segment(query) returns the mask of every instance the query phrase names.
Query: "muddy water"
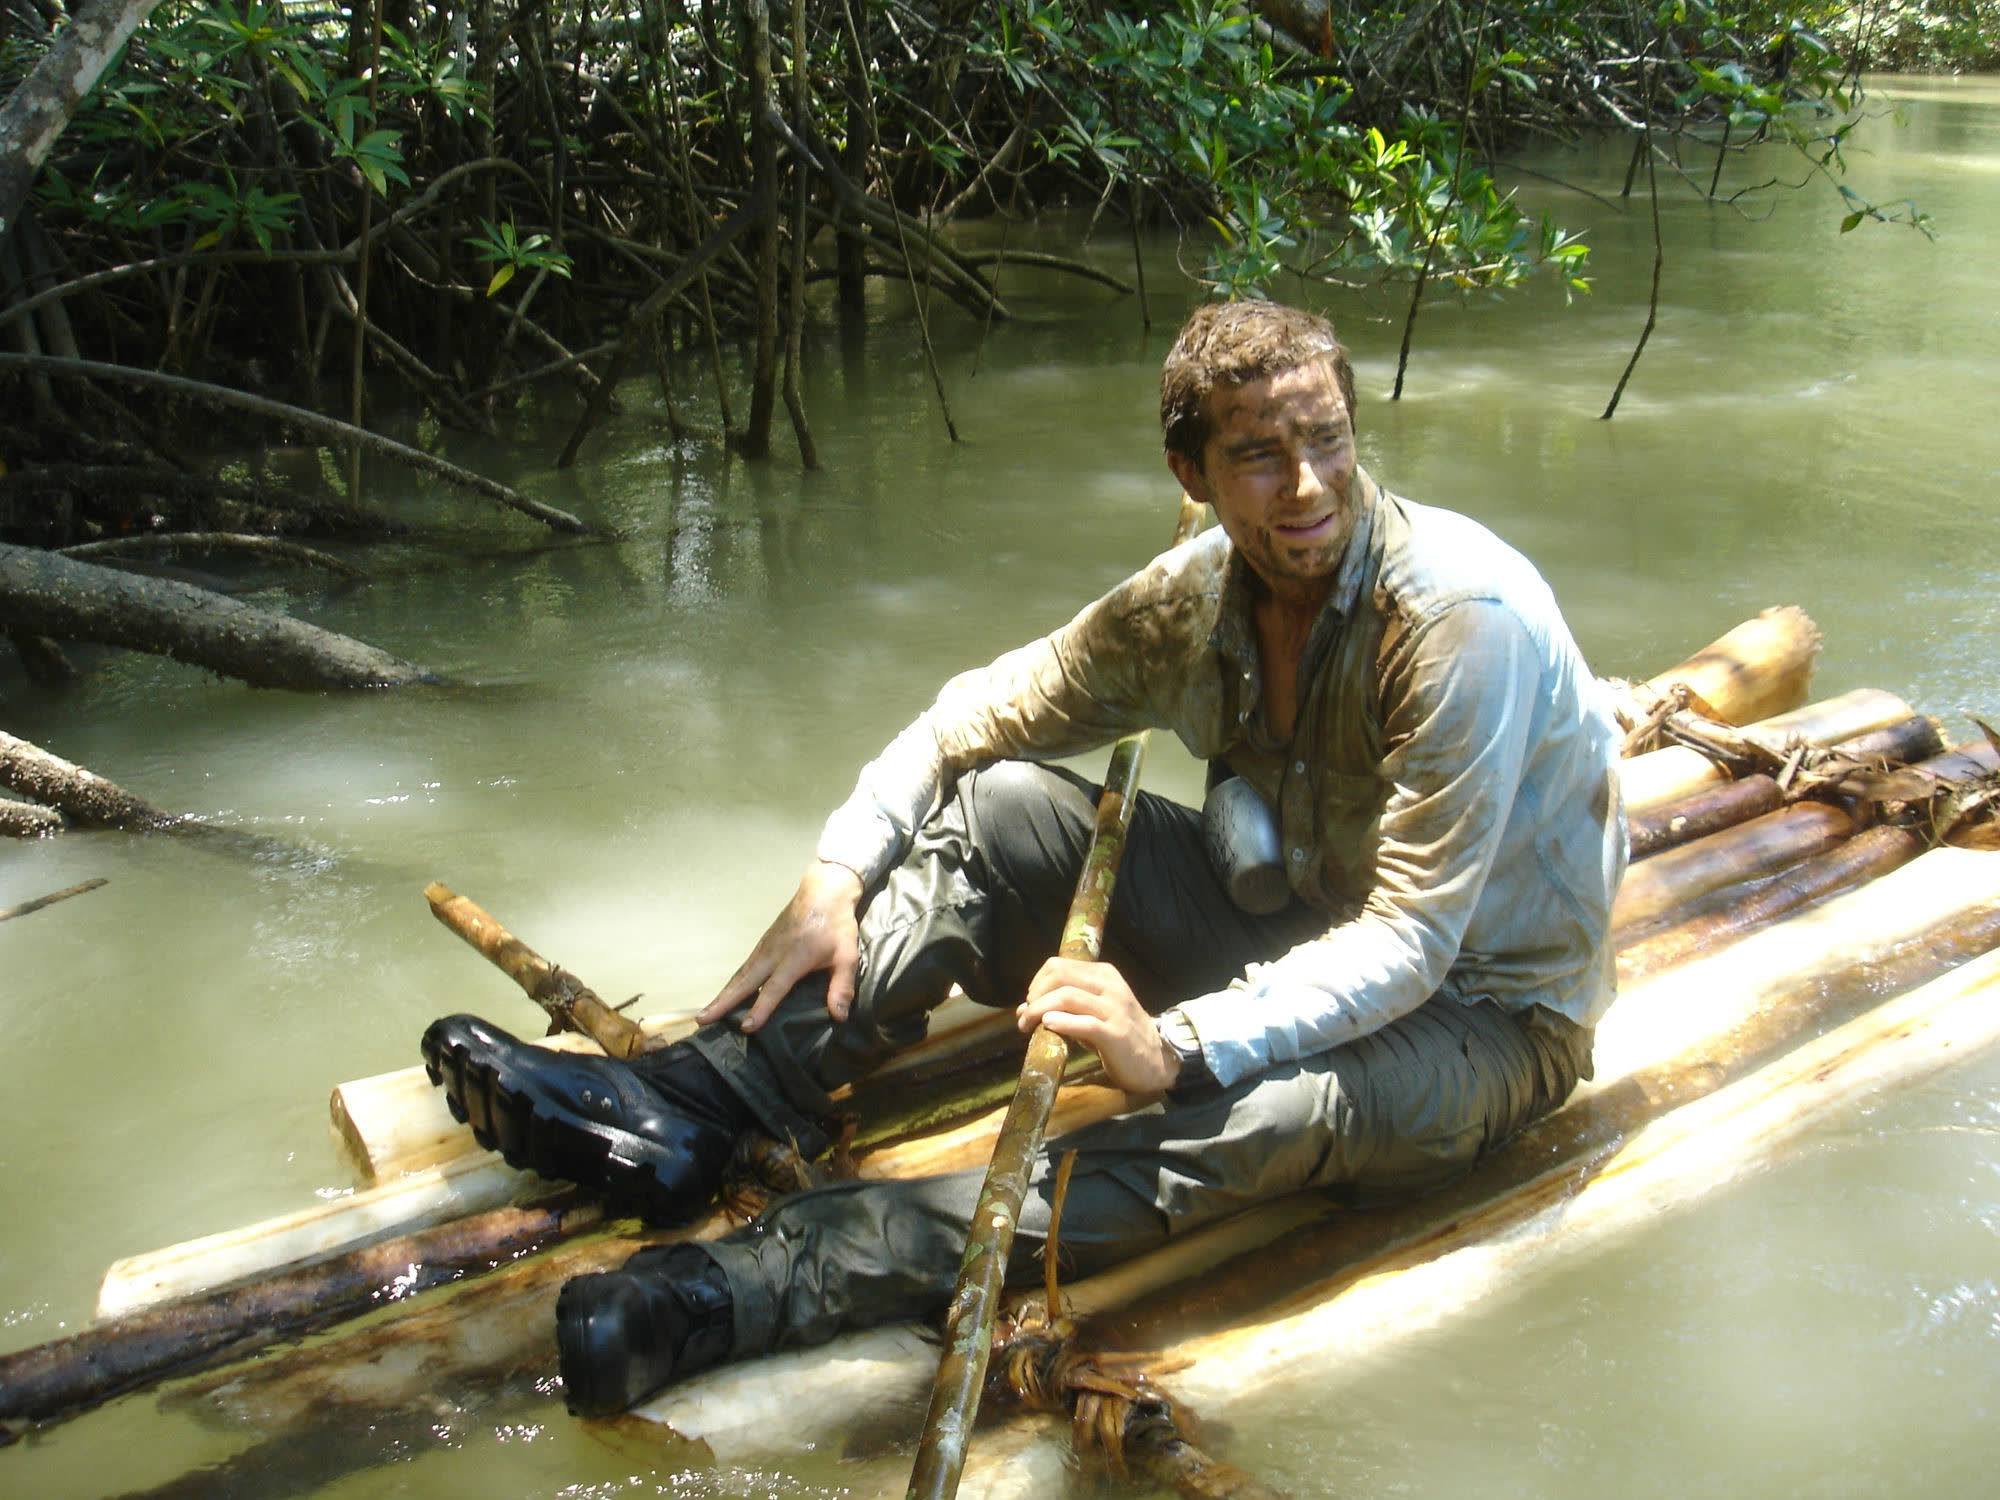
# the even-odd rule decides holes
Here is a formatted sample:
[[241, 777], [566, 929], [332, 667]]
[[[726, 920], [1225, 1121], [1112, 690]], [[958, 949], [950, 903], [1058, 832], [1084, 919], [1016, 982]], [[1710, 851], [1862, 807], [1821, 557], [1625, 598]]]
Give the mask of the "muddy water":
[[[784, 895], [855, 768], [954, 670], [1054, 624], [1161, 544], [1172, 512], [1151, 415], [1153, 373], [1183, 304], [1164, 296], [1176, 247], [1153, 245], [1154, 327], [1111, 292], [1020, 274], [1006, 288], [1019, 319], [981, 333], [949, 310], [935, 319], [959, 444], [949, 443], [900, 296], [882, 296], [877, 337], [848, 344], [828, 317], [811, 346], [806, 392], [826, 469], [802, 476], [789, 449], [756, 470], [660, 437], [645, 387], [570, 475], [553, 473], [561, 411], [501, 451], [453, 453], [624, 531], [620, 544], [552, 545], [526, 524], [377, 478], [453, 542], [357, 550], [372, 578], [360, 589], [268, 584], [254, 594], [431, 664], [456, 684], [437, 692], [339, 699], [254, 692], [155, 660], [106, 655], [66, 694], [40, 692], [0, 661], [0, 723], [163, 803], [263, 837], [251, 857], [173, 840], [81, 835], [0, 849], [0, 907], [96, 876], [108, 886], [0, 929], [0, 1346], [25, 1346], [82, 1324], [108, 1261], [343, 1192], [323, 1117], [332, 1084], [410, 1062], [423, 1024], [452, 1008], [530, 1027], [529, 1005], [426, 915], [421, 887], [442, 878], [616, 999], [687, 1010], [713, 991]], [[1900, 119], [1867, 126], [1852, 164], [1860, 191], [1929, 211], [1939, 240], [1874, 225], [1842, 237], [1830, 193], [1737, 211], [1670, 195], [1661, 324], [1615, 421], [1596, 420], [1642, 321], [1651, 228], [1615, 203], [1623, 151], [1536, 161], [1597, 198], [1523, 173], [1522, 196], [1592, 230], [1598, 290], [1569, 306], [1553, 291], [1425, 311], [1406, 400], [1389, 405], [1400, 298], [1344, 297], [1329, 304], [1359, 356], [1365, 461], [1397, 490], [1471, 512], [1538, 560], [1599, 671], [1652, 671], [1769, 602], [1803, 604], [1826, 631], [1822, 687], [1886, 686], [1964, 731], [1999, 716], [1994, 475], [2000, 471], [2000, 81], [1895, 83]], [[1987, 1494], [2000, 1448], [2000, 1057], [1841, 1117], [1790, 1158], [1586, 1264], [1552, 1274], [1328, 1390], [1288, 1394], [1236, 1432], [1230, 1455], [1298, 1495]], [[347, 1431], [228, 1466], [258, 1435], [202, 1426], [141, 1397], [0, 1455], [0, 1493], [87, 1498], [195, 1475], [180, 1493], [464, 1496], [811, 1495], [839, 1486], [843, 1470], [819, 1453], [772, 1473], [709, 1473], [679, 1455], [603, 1442], [534, 1394], [516, 1402], [446, 1406], [412, 1432]], [[1157, 750], [1150, 784], [1192, 794], [1196, 768]], [[1748, 161], [1729, 167], [1724, 188], [1770, 175]], [[1127, 251], [1109, 242], [1086, 252], [1119, 271]]]

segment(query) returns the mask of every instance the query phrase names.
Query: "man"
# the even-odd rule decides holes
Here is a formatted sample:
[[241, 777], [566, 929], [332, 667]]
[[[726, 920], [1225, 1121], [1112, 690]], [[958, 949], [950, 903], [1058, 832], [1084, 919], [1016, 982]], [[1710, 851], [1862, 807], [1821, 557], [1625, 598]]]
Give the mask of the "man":
[[[1420, 1192], [1465, 1170], [1481, 1152], [1561, 1102], [1589, 1068], [1592, 1027], [1613, 998], [1607, 920], [1627, 855], [1612, 721], [1545, 585], [1528, 562], [1471, 520], [1392, 497], [1356, 464], [1348, 357], [1323, 319], [1262, 301], [1200, 308], [1183, 329], [1162, 374], [1166, 462], [1188, 494], [1213, 507], [1221, 527], [1158, 559], [1053, 634], [960, 677], [862, 773], [855, 795], [832, 816], [797, 893], [685, 1042], [629, 1065], [532, 1049], [469, 1016], [435, 1023], [423, 1051], [455, 1110], [518, 1165], [597, 1186], [660, 1219], [686, 1218], [712, 1195], [737, 1136], [754, 1126], [820, 1150], [833, 1090], [917, 1038], [951, 985], [1096, 1050], [1112, 1083], [1160, 1102], [1054, 1143], [1024, 1204], [1013, 1265], [1028, 1269], [1048, 1227], [1051, 1156], [1079, 1151], [1061, 1225], [1064, 1248], [1086, 1272], [1261, 1199], [1306, 1188], [1362, 1200]], [[750, 1228], [709, 1244], [647, 1249], [620, 1271], [572, 1281], [557, 1309], [563, 1374], [572, 1410], [607, 1414], [705, 1366], [936, 1310], [950, 1295], [981, 1173], [904, 1182], [839, 1184], [786, 1198]], [[1242, 911], [1206, 849], [1202, 814], [1148, 794], [1138, 798], [1101, 963], [1052, 959], [1092, 824], [1096, 789], [1039, 762], [1148, 726], [1167, 727], [1267, 808], [1285, 874], [1277, 912]]]

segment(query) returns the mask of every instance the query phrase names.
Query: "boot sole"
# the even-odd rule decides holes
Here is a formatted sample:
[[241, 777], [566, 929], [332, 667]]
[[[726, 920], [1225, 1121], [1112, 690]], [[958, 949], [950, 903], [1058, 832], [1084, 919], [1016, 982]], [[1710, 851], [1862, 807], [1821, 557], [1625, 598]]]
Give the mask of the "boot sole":
[[482, 1048], [477, 1056], [463, 1038], [438, 1038], [434, 1029], [423, 1036], [422, 1055], [430, 1082], [444, 1089], [447, 1106], [455, 1119], [469, 1125], [480, 1147], [498, 1152], [509, 1166], [592, 1188], [604, 1194], [607, 1209], [616, 1214], [633, 1214], [659, 1225], [684, 1223], [689, 1213], [682, 1193], [663, 1184], [661, 1174], [679, 1169], [679, 1158], [643, 1138], [579, 1114], [541, 1093], [505, 1055]]

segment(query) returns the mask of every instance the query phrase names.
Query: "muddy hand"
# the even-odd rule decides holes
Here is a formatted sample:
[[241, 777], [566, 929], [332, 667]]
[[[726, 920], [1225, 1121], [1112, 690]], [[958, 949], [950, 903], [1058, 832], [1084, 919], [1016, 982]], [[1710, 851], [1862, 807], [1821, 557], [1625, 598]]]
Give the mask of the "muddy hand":
[[754, 997], [749, 1013], [738, 1023], [745, 1032], [759, 1029], [780, 1001], [802, 978], [822, 970], [829, 972], [827, 1009], [835, 1021], [845, 1020], [854, 996], [858, 956], [858, 910], [864, 890], [859, 876], [842, 866], [820, 861], [810, 866], [786, 908], [765, 932], [750, 955], [715, 998], [696, 1017], [703, 1025], [723, 1018]]

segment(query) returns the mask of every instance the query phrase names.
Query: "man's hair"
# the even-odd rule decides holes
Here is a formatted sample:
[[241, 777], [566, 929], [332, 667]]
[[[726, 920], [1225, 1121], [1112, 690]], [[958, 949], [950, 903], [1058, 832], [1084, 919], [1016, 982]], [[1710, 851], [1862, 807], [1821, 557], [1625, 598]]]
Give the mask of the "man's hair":
[[1253, 299], [1200, 305], [1187, 320], [1165, 362], [1161, 381], [1161, 419], [1165, 448], [1200, 464], [1210, 435], [1209, 396], [1220, 387], [1244, 385], [1329, 358], [1351, 419], [1355, 410], [1354, 378], [1347, 351], [1329, 321], [1315, 314], [1269, 301]]

